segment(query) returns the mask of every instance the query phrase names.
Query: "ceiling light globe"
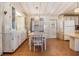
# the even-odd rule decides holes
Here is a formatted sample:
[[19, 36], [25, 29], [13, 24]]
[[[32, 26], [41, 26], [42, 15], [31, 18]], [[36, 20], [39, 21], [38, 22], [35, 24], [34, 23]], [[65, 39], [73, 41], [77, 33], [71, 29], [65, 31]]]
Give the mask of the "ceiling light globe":
[[79, 13], [79, 8], [77, 8], [73, 11], [76, 13]]

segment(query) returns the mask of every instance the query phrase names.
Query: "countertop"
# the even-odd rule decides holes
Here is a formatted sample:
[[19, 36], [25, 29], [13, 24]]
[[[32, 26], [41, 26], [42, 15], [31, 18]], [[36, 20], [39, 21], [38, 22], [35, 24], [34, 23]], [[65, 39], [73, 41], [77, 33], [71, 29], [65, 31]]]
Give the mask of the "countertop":
[[36, 35], [42, 35], [46, 37], [48, 35], [44, 32], [33, 32], [29, 33], [29, 36]]
[[73, 38], [79, 38], [79, 32], [67, 33], [62, 32], [58, 32], [58, 34], [60, 34], [72, 37]]

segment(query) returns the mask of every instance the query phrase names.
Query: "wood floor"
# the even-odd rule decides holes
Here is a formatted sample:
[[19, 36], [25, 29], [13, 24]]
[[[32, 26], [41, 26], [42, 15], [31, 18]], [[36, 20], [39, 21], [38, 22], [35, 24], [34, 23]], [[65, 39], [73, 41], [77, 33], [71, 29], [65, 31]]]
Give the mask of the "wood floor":
[[10, 53], [1, 55], [4, 56], [78, 56], [79, 54], [79, 52], [72, 51], [69, 47], [69, 41], [65, 41], [56, 39], [48, 39], [47, 42], [47, 51], [42, 52], [38, 51], [37, 52], [31, 51], [29, 51], [28, 44], [28, 40], [23, 43], [14, 53], [8, 54]]

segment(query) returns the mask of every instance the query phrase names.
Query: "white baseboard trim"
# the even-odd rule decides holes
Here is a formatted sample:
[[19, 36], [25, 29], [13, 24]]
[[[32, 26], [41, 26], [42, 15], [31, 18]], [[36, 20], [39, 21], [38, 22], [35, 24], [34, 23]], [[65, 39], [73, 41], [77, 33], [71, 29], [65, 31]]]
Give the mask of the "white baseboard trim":
[[0, 56], [1, 56], [3, 52], [1, 50], [0, 52]]

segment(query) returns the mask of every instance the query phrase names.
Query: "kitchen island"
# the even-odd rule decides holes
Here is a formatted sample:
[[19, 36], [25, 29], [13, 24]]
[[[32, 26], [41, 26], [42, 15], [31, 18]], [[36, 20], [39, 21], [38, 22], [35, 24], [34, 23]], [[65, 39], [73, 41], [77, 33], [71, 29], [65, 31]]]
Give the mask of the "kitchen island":
[[76, 33], [69, 33], [63, 34], [70, 37], [70, 41], [69, 45], [71, 49], [75, 51], [79, 51], [79, 33], [75, 32]]
[[73, 50], [75, 51], [79, 51], [79, 33], [78, 32], [70, 33], [65, 33], [65, 35], [62, 31], [61, 34], [68, 37], [69, 39], [69, 47]]

